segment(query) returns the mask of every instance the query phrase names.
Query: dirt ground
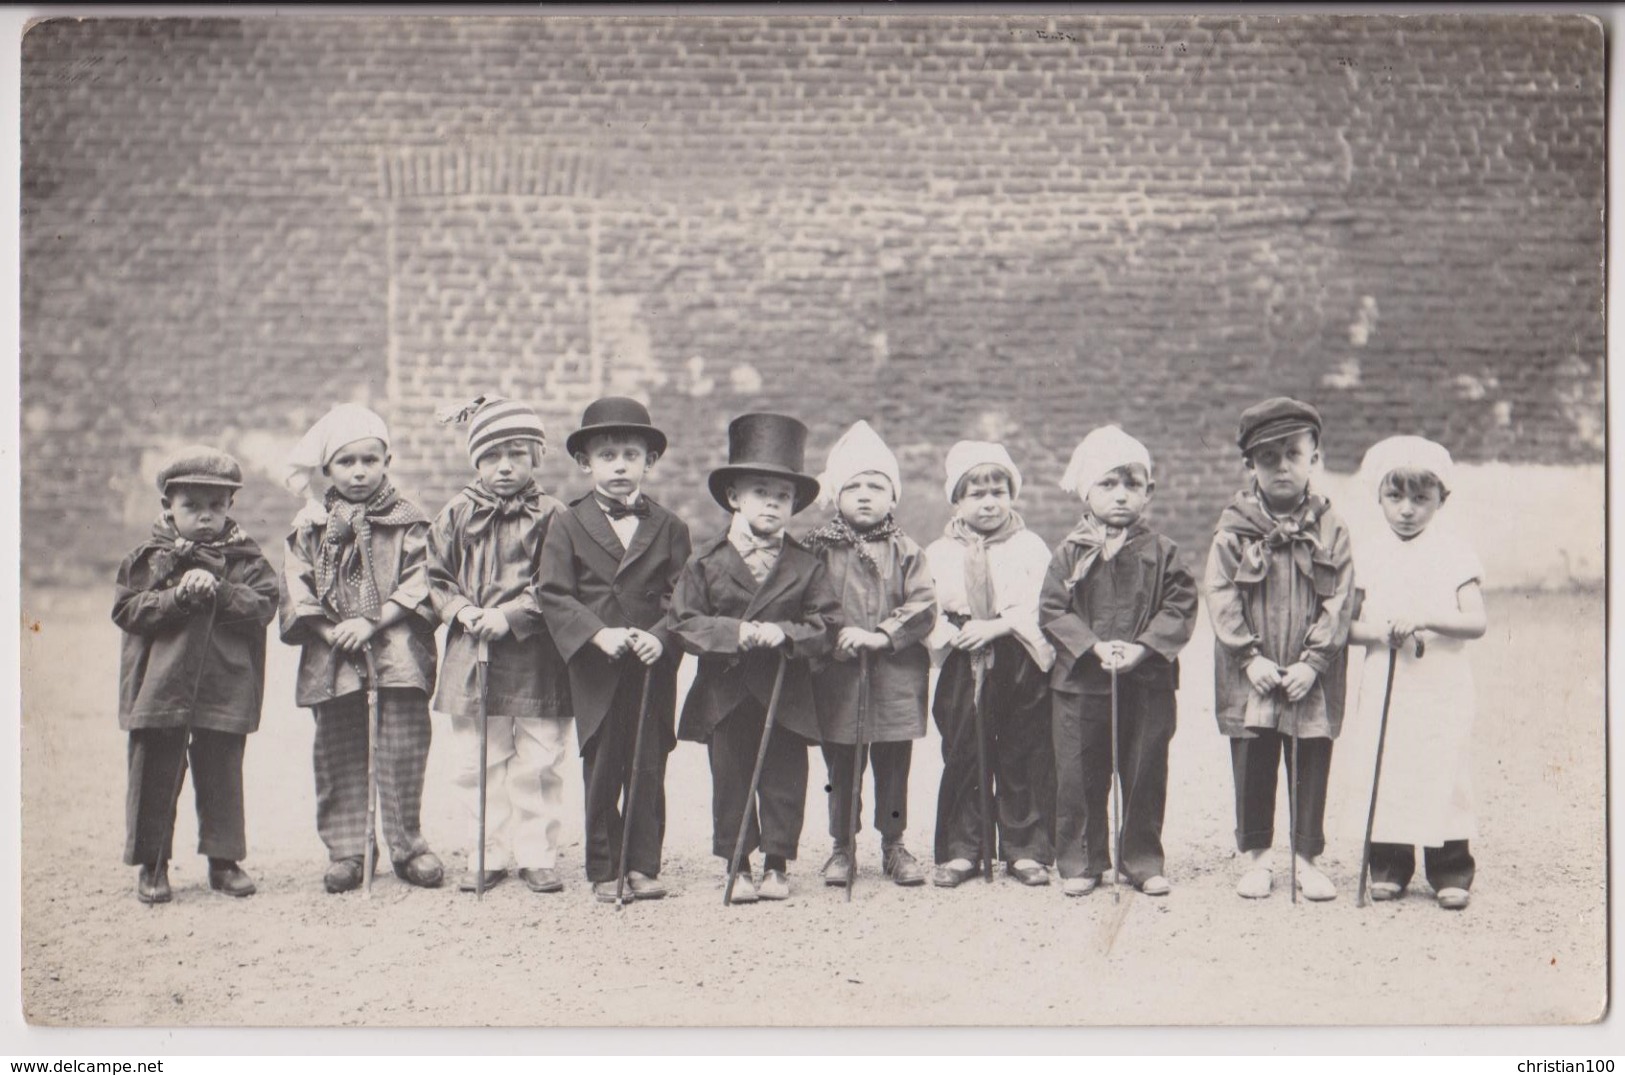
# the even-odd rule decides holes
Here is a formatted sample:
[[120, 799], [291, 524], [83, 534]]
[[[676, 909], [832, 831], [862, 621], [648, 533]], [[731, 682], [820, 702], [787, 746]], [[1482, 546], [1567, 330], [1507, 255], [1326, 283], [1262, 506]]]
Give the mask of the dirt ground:
[[[1030, 890], [1006, 878], [953, 890], [896, 888], [880, 877], [878, 839], [865, 832], [860, 882], [850, 905], [815, 877], [827, 851], [822, 762], [814, 751], [807, 824], [787, 904], [723, 908], [718, 861], [709, 856], [709, 776], [702, 748], [681, 743], [669, 764], [668, 900], [616, 909], [593, 903], [581, 872], [579, 766], [573, 766], [563, 895], [537, 896], [510, 881], [477, 902], [449, 887], [425, 892], [381, 874], [372, 900], [323, 892], [324, 851], [315, 833], [310, 714], [291, 706], [294, 652], [273, 642], [265, 719], [248, 747], [249, 868], [261, 891], [238, 902], [207, 890], [204, 860], [183, 851], [171, 868], [175, 902], [150, 909], [134, 900], [135, 871], [121, 866], [125, 738], [115, 726], [117, 634], [105, 592], [24, 592], [22, 983], [26, 1018], [36, 1024], [95, 1026], [367, 1026], [1315, 1024], [1574, 1023], [1605, 1012], [1607, 959], [1602, 593], [1489, 594], [1491, 633], [1473, 648], [1480, 704], [1476, 764], [1481, 834], [1473, 906], [1463, 914], [1439, 911], [1421, 879], [1403, 903], [1355, 908], [1359, 835], [1335, 837], [1323, 861], [1340, 892], [1332, 904], [1290, 903], [1281, 869], [1274, 897], [1254, 902], [1235, 897], [1229, 754], [1211, 716], [1211, 638], [1204, 626], [1187, 651], [1166, 829], [1172, 896], [1064, 899], [1058, 886]], [[425, 806], [425, 833], [454, 874], [463, 867], [464, 821], [451, 793], [448, 726], [437, 716]], [[916, 745], [910, 800], [912, 848], [928, 860], [941, 749], [935, 735]], [[176, 851], [196, 846], [190, 791], [183, 792]]]

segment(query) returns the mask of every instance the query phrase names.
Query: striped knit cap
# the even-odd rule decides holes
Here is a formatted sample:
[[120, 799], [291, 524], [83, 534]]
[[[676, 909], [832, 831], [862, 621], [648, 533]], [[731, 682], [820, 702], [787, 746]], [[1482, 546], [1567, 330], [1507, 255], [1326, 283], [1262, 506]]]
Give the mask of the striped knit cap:
[[525, 404], [499, 396], [480, 396], [461, 407], [441, 412], [438, 416], [442, 423], [469, 422], [468, 451], [471, 464], [477, 465], [480, 457], [499, 443], [511, 440], [522, 440], [534, 443], [545, 450], [546, 442], [542, 422], [536, 411]]

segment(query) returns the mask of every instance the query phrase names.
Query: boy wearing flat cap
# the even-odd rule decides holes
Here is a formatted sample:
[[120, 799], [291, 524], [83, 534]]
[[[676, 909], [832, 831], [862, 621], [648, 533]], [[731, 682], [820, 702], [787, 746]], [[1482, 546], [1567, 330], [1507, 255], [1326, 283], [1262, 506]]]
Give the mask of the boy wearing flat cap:
[[208, 857], [210, 888], [241, 898], [256, 892], [254, 883], [237, 863], [246, 856], [242, 766], [247, 735], [258, 729], [262, 707], [267, 628], [277, 612], [277, 576], [256, 545], [226, 513], [241, 482], [241, 467], [228, 454], [196, 445], [183, 450], [160, 470], [157, 480], [163, 509], [148, 539], [123, 560], [118, 571], [113, 619], [122, 631], [118, 722], [129, 734], [126, 864], [140, 866], [137, 895], [142, 903], [164, 903], [173, 898], [167, 873], [178, 799], [190, 759], [199, 823], [199, 852]]
[[[823, 562], [784, 532], [789, 518], [812, 503], [819, 491], [818, 480], [802, 471], [807, 429], [798, 419], [776, 414], [746, 414], [729, 425], [729, 463], [711, 472], [708, 485], [716, 502], [732, 514], [727, 532], [700, 548], [681, 573], [671, 604], [671, 631], [685, 650], [699, 656], [699, 670], [683, 707], [678, 738], [707, 744], [713, 779], [713, 854], [730, 861], [743, 818], [746, 859], [727, 899], [734, 903], [788, 899], [787, 863], [796, 857], [805, 806], [809, 747], [820, 736], [806, 660], [828, 654], [843, 620]], [[749, 801], [749, 787], [780, 660], [787, 661], [755, 801]], [[747, 857], [759, 847], [766, 858], [759, 888], [755, 885]]]
[[[641, 490], [645, 476], [666, 451], [667, 439], [641, 403], [628, 397], [606, 397], [587, 405], [579, 428], [566, 440], [566, 450], [592, 480], [594, 489], [556, 517], [542, 548], [536, 593], [554, 641], [567, 664], [582, 759], [585, 800], [585, 868], [597, 901], [615, 901], [623, 836], [627, 844], [625, 889], [633, 899], [657, 899], [667, 894], [660, 875], [665, 824], [664, 778], [667, 758], [676, 741], [674, 726], [677, 667], [682, 654], [665, 622], [673, 590], [691, 551], [688, 526]], [[636, 796], [630, 794], [645, 672], [648, 676], [647, 722], [638, 759]]]
[[380, 715], [377, 766], [379, 814], [395, 873], [413, 886], [436, 887], [443, 882], [444, 868], [421, 833], [421, 802], [431, 735], [429, 701], [436, 675], [435, 630], [428, 575], [429, 516], [399, 493], [388, 478], [390, 434], [383, 418], [364, 406], [346, 403], [333, 408], [309, 430], [291, 452], [284, 481], [290, 491], [307, 498], [286, 540], [279, 618], [282, 641], [301, 647], [295, 704], [313, 709], [316, 725], [314, 748], [318, 831], [331, 859], [323, 880], [328, 893], [351, 891], [363, 883], [368, 814], [368, 653], [376, 668]]
[[[1121, 857], [1115, 869], [1148, 896], [1168, 893], [1161, 836], [1166, 801], [1168, 748], [1176, 726], [1177, 656], [1191, 637], [1196, 615], [1196, 584], [1172, 541], [1148, 527], [1142, 516], [1154, 492], [1151, 457], [1143, 444], [1113, 425], [1093, 430], [1076, 448], [1060, 486], [1083, 499], [1084, 516], [1055, 551], [1041, 597], [1040, 619], [1058, 654], [1051, 678], [1057, 777], [1057, 864], [1066, 896], [1086, 896], [1114, 864], [1106, 809], [1116, 765], [1123, 794]], [[1113, 672], [1116, 676], [1118, 750], [1113, 754]]]
[[1273, 880], [1268, 857], [1273, 838], [1278, 772], [1284, 764], [1295, 801], [1290, 803], [1298, 887], [1308, 900], [1335, 899], [1335, 885], [1313, 864], [1325, 846], [1324, 813], [1332, 744], [1342, 725], [1353, 577], [1349, 532], [1327, 499], [1310, 491], [1311, 476], [1320, 458], [1321, 416], [1312, 405], [1280, 396], [1249, 407], [1241, 416], [1238, 440], [1250, 481], [1220, 514], [1203, 583], [1215, 636], [1216, 715], [1221, 732], [1230, 739], [1236, 794], [1238, 848], [1247, 862], [1236, 892], [1246, 898], [1268, 897]]
[[[470, 849], [460, 891], [480, 892], [506, 878], [511, 856], [520, 880], [534, 893], [563, 891], [556, 860], [564, 813], [564, 775], [572, 703], [564, 664], [547, 630], [533, 591], [543, 541], [564, 505], [543, 491], [535, 477], [547, 442], [539, 414], [525, 403], [491, 394], [439, 415], [444, 423], [467, 423], [467, 452], [476, 477], [439, 512], [429, 531], [428, 565], [431, 606], [448, 629], [434, 704], [435, 710], [449, 715], [458, 755], [455, 782], [465, 808]], [[485, 649], [486, 779], [485, 875], [479, 875], [480, 741], [480, 652]]]

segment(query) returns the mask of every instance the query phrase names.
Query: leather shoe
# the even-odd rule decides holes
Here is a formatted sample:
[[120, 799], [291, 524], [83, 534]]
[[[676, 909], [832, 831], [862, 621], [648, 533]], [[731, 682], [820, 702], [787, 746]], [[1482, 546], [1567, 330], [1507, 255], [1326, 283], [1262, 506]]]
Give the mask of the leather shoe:
[[1049, 872], [1044, 865], [1037, 863], [1030, 865], [1020, 865], [1016, 863], [1009, 863], [1007, 867], [1007, 873], [1015, 878], [1024, 885], [1032, 887], [1045, 886], [1050, 883]]
[[485, 870], [482, 885], [478, 869], [468, 869], [458, 883], [458, 890], [464, 892], [471, 892], [488, 891], [508, 876], [507, 869]]
[[208, 882], [211, 889], [233, 897], [241, 898], [253, 895], [257, 890], [255, 883], [235, 862], [228, 862], [218, 867], [211, 863], [208, 873]]
[[1169, 894], [1171, 886], [1165, 877], [1159, 874], [1148, 878], [1139, 885], [1140, 892], [1149, 896], [1163, 896]]
[[404, 863], [395, 863], [393, 867], [397, 876], [416, 887], [431, 888], [439, 887], [444, 881], [444, 870], [441, 862], [432, 852], [423, 851]]
[[[600, 903], [617, 904], [617, 883], [613, 881], [599, 881], [592, 884], [592, 892], [595, 900]], [[635, 898], [629, 890], [626, 894], [626, 898]]]
[[328, 893], [336, 894], [351, 891], [361, 886], [363, 879], [363, 862], [360, 856], [335, 859], [327, 869], [324, 875], [324, 885]]
[[137, 894], [138, 900], [146, 905], [171, 902], [172, 892], [167, 875], [167, 862], [159, 862], [156, 867], [144, 864], [139, 868]]
[[924, 884], [925, 875], [917, 860], [902, 844], [895, 844], [883, 848], [883, 873], [899, 886], [915, 886]]
[[822, 870], [823, 881], [827, 886], [846, 887], [853, 873], [853, 859], [846, 847], [837, 847], [826, 862]]
[[950, 864], [943, 864], [936, 867], [932, 876], [932, 882], [935, 887], [953, 888], [978, 875], [979, 871], [974, 864], [966, 867], [957, 867]]
[[1099, 887], [1100, 879], [1090, 876], [1073, 877], [1063, 878], [1062, 883], [1063, 894], [1070, 897], [1080, 897], [1088, 895]]
[[633, 898], [639, 900], [649, 900], [660, 899], [667, 895], [667, 888], [663, 883], [638, 871], [627, 871], [626, 884], [630, 890]]
[[1369, 895], [1373, 902], [1382, 902], [1396, 900], [1402, 895], [1403, 889], [1398, 883], [1384, 881], [1377, 881], [1369, 883]]
[[533, 893], [550, 893], [564, 891], [564, 883], [556, 868], [548, 867], [544, 868], [520, 868], [519, 876]]

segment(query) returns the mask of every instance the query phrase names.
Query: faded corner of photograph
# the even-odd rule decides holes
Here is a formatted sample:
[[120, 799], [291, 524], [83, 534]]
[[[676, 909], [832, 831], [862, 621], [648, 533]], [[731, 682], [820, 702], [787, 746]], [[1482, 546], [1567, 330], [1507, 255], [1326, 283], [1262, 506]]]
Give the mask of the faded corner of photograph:
[[[1605, 1012], [1608, 962], [1604, 673], [1605, 41], [1596, 21], [1576, 16], [1239, 16], [1189, 15], [96, 18], [42, 22], [21, 43], [22, 951], [25, 1016], [38, 1024], [79, 1026], [1573, 1024]], [[894, 885], [894, 844], [863, 828], [848, 901], [829, 879], [838, 779], [815, 748], [787, 901], [726, 908], [713, 837], [715, 742], [665, 744], [662, 899], [611, 907], [595, 901], [592, 768], [577, 765], [584, 702], [554, 752], [535, 798], [564, 892], [513, 877], [478, 898], [457, 888], [475, 861], [468, 723], [435, 707], [416, 752], [423, 829], [406, 855], [385, 847], [370, 899], [345, 890], [331, 828], [337, 796], [313, 718], [285, 569], [316, 506], [287, 475], [333, 406], [359, 403], [387, 424], [385, 525], [438, 513], [480, 477], [468, 428], [439, 417], [497, 395], [533, 407], [546, 443], [534, 479], [565, 510], [599, 481], [564, 448], [594, 400], [633, 396], [668, 440], [642, 490], [688, 525], [700, 555], [730, 530], [707, 479], [732, 456], [729, 420], [766, 411], [805, 422], [805, 479], [860, 418], [895, 457], [895, 524], [924, 547], [955, 531], [945, 458], [957, 441], [999, 442], [1020, 469], [1016, 519], [1058, 551], [1089, 527], [1062, 478], [1086, 433], [1117, 424], [1145, 447], [1154, 484], [1145, 518], [1199, 582], [1257, 472], [1241, 458], [1242, 412], [1271, 396], [1306, 401], [1318, 412], [1311, 485], [1353, 532], [1352, 583], [1332, 581], [1334, 550], [1280, 529], [1254, 535], [1323, 610], [1360, 589], [1378, 610], [1455, 572], [1426, 651], [1352, 643], [1343, 734], [1303, 796], [1324, 804], [1323, 903], [1289, 865], [1288, 776], [1283, 772], [1264, 899], [1241, 899], [1258, 832], [1243, 832], [1243, 733], [1224, 730], [1225, 626], [1207, 586], [1173, 675], [1180, 718], [1155, 786], [1168, 896], [1138, 878], [1073, 899], [1054, 804], [1025, 789], [1053, 854], [1010, 851], [996, 884]], [[155, 541], [177, 558], [175, 514], [209, 509], [197, 488], [229, 489], [229, 516], [282, 580], [283, 629], [170, 653], [133, 644], [131, 552]], [[1362, 466], [1371, 447], [1404, 434], [1448, 451], [1433, 547], [1420, 552]], [[924, 719], [894, 800], [925, 874], [953, 860], [944, 726]], [[130, 731], [128, 687], [167, 659], [184, 683], [158, 719], [182, 744], [165, 755]], [[312, 579], [364, 605], [392, 595], [316, 540]], [[454, 666], [451, 615], [413, 638], [429, 696]], [[135, 818], [169, 810], [178, 796], [160, 901]], [[1369, 749], [1385, 760], [1395, 806], [1371, 830]], [[197, 607], [211, 585], [174, 574], [166, 609]], [[838, 515], [819, 504], [789, 522], [797, 541]], [[199, 726], [198, 683], [231, 699]], [[444, 862], [445, 885], [423, 885], [427, 846]], [[229, 547], [202, 572], [224, 580], [240, 561]], [[687, 643], [675, 701], [702, 670]], [[1049, 886], [1016, 880], [1032, 859], [1056, 874]], [[1003, 855], [1018, 806], [997, 800]], [[1020, 786], [995, 757], [981, 783]]]

